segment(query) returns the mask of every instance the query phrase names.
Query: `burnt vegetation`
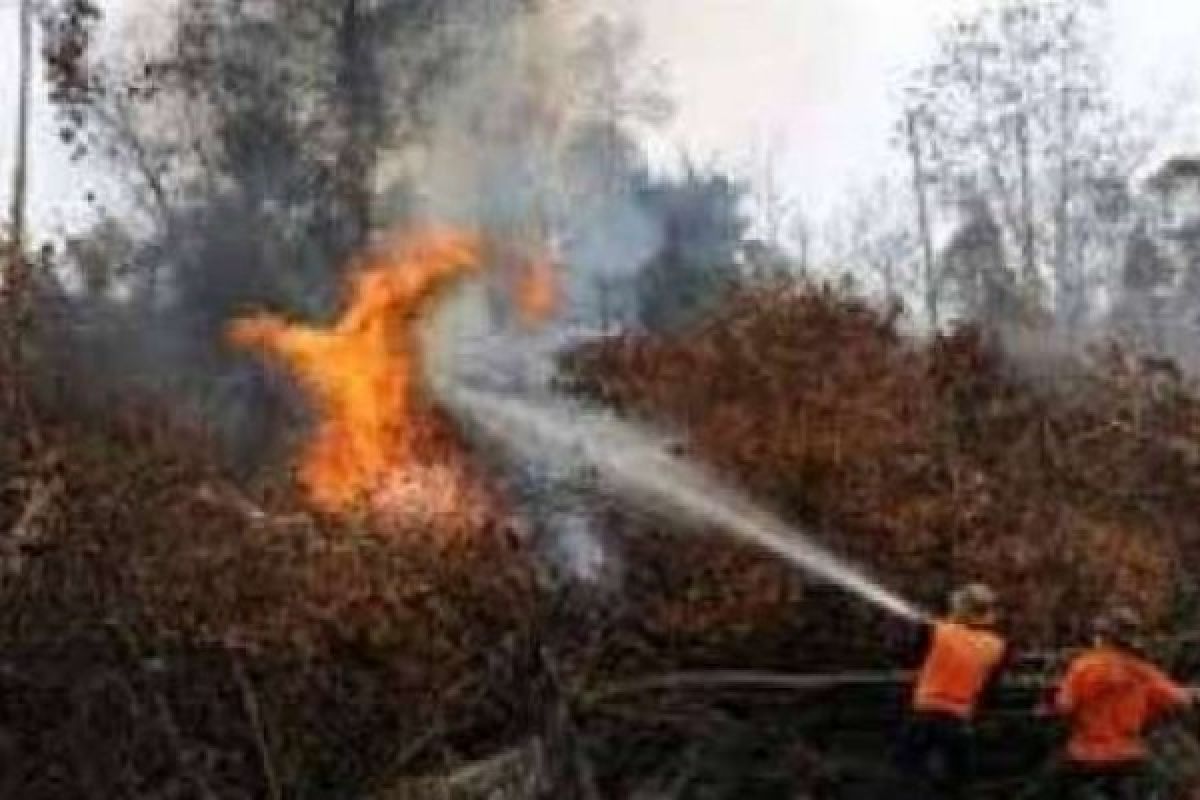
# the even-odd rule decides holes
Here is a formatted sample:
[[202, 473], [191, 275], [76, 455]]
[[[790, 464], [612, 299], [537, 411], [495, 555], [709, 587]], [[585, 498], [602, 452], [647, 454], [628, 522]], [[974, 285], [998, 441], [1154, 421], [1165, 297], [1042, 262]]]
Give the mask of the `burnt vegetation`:
[[[765, 558], [716, 538], [680, 536], [666, 523], [608, 511], [607, 524], [625, 566], [620, 586], [552, 588], [502, 510], [466, 529], [457, 517], [398, 526], [313, 513], [279, 474], [248, 490], [221, 467], [210, 438], [175, 424], [152, 403], [118, 416], [88, 417], [42, 388], [5, 414], [4, 569], [0, 720], [10, 796], [214, 797], [428, 796], [418, 780], [405, 796], [406, 776], [451, 774], [506, 752], [554, 792], [586, 780], [602, 796], [623, 796], [674, 780], [680, 796], [780, 796], [817, 785], [868, 796], [894, 778], [880, 753], [897, 721], [903, 685], [899, 678], [860, 688], [638, 686], [648, 676], [727, 669], [826, 674], [908, 666], [907, 630]], [[1195, 611], [1191, 579], [1200, 551], [1192, 504], [1200, 449], [1200, 400], [1188, 385], [1107, 352], [1068, 366], [1084, 391], [1033, 382], [971, 329], [916, 347], [861, 303], [815, 288], [739, 296], [687, 337], [626, 335], [589, 346], [569, 357], [576, 390], [682, 431], [687, 449], [930, 606], [959, 575], [988, 574], [1006, 599], [1006, 626], [1030, 653], [1075, 645], [1090, 614], [1116, 594], [1141, 608], [1163, 634], [1184, 632]], [[1006, 725], [1031, 725], [1020, 710], [1036, 698], [1017, 691]], [[1181, 668], [1193, 662], [1186, 639], [1163, 645]], [[1045, 747], [1032, 729], [1023, 767], [1029, 769]]]
[[[672, 434], [677, 447], [922, 607], [938, 608], [951, 586], [982, 576], [998, 590], [1019, 660], [980, 741], [995, 743], [972, 797], [1038, 797], [1057, 731], [1032, 713], [1096, 613], [1118, 598], [1150, 622], [1153, 655], [1182, 676], [1200, 668], [1194, 632], [1200, 609], [1200, 389], [1194, 376], [1196, 220], [1172, 205], [1197, 188], [1195, 160], [1172, 158], [1143, 186], [1132, 177], [1148, 136], [1113, 111], [1089, 41], [1095, 4], [1020, 2], [949, 26], [929, 67], [912, 77], [897, 140], [911, 181], [882, 181], [844, 211], [821, 244], [833, 266], [818, 263], [811, 229], [776, 196], [756, 197], [739, 178], [689, 165], [669, 175], [652, 170], [637, 134], [668, 116], [670, 102], [640, 60], [637, 28], [600, 16], [559, 42], [545, 3], [405, 0], [195, 0], [170, 11], [162, 48], [102, 58], [94, 50], [101, 6], [74, 0], [44, 6], [44, 57], [69, 156], [120, 177], [119, 197], [93, 201], [94, 225], [53, 249], [5, 248], [0, 338], [0, 798], [64, 798], [872, 798], [897, 796], [904, 783], [891, 758], [916, 654], [910, 627], [745, 546], [597, 495], [586, 510], [612, 569], [586, 579], [564, 575], [537, 546], [557, 531], [510, 493], [513, 481], [439, 417], [429, 423], [480, 488], [471, 513], [381, 514], [369, 507], [333, 514], [313, 507], [295, 475], [314, 412], [288, 376], [229, 348], [223, 331], [239, 315], [264, 309], [323, 326], [336, 315], [347, 264], [377, 230], [442, 214], [504, 240], [562, 241], [573, 345], [559, 353], [555, 389]], [[1158, 732], [1154, 779], [1179, 797], [1200, 790], [1200, 745], [1185, 722]], [[509, 59], [513, 42], [571, 65], [561, 110], [542, 62]], [[956, 217], [946, 242], [933, 242], [930, 215]], [[552, 179], [529, 174], [553, 150]]]

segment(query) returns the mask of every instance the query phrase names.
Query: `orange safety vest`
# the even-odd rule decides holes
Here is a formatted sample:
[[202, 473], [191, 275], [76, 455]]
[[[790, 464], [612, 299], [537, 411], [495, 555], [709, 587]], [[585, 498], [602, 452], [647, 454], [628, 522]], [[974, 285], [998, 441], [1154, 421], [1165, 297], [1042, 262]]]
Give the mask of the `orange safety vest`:
[[954, 622], [942, 621], [934, 625], [931, 648], [917, 677], [913, 705], [916, 711], [948, 714], [968, 720], [974, 713], [979, 696], [993, 671], [997, 668], [1004, 654], [1006, 642], [996, 634]]
[[1113, 647], [1101, 646], [1081, 654], [1071, 663], [1056, 696], [1056, 709], [1070, 720], [1071, 733], [1067, 750], [1068, 760], [1085, 765], [1109, 765], [1141, 760], [1148, 756], [1142, 735], [1145, 728], [1164, 713], [1187, 704], [1189, 700], [1188, 692], [1151, 664]]

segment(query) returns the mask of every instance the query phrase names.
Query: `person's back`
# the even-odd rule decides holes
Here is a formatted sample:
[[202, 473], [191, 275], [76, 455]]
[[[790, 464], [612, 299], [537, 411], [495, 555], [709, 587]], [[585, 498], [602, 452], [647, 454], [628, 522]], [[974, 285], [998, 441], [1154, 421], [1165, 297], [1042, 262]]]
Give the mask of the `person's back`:
[[1112, 646], [1102, 644], [1077, 657], [1069, 668], [1056, 700], [1057, 710], [1069, 719], [1071, 733], [1067, 748], [1067, 757], [1072, 762], [1085, 765], [1111, 765], [1142, 761], [1147, 755], [1143, 735], [1147, 727], [1164, 714], [1188, 703], [1190, 695], [1154, 666], [1131, 654]]
[[918, 675], [913, 702], [914, 710], [924, 713], [941, 713], [964, 719], [973, 717], [979, 696], [1004, 655], [1005, 647], [1003, 639], [991, 631], [952, 621], [941, 621], [934, 625], [930, 649]]
[[1070, 732], [1065, 754], [1065, 772], [1071, 796], [1134, 798], [1142, 794], [1148, 753], [1144, 738], [1147, 728], [1170, 711], [1183, 708], [1193, 701], [1193, 693], [1175, 683], [1163, 672], [1136, 654], [1135, 642], [1142, 622], [1131, 609], [1119, 608], [1098, 620], [1094, 646], [1071, 661], [1055, 698], [1056, 710], [1067, 720]]
[[931, 796], [959, 797], [973, 778], [974, 738], [971, 723], [986, 687], [995, 680], [1006, 651], [1005, 641], [992, 630], [997, 618], [997, 603], [993, 592], [985, 586], [974, 584], [962, 588], [952, 595], [950, 617], [929, 625], [925, 656], [917, 676], [911, 702], [910, 716], [900, 752], [902, 764], [913, 780], [913, 796], [926, 800]]

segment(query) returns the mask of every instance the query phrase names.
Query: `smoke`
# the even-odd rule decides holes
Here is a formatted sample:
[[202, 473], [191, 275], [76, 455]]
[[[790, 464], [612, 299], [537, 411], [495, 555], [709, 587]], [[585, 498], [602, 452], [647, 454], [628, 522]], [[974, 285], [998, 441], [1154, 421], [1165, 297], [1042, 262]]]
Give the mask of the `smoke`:
[[607, 587], [619, 582], [620, 564], [594, 523], [595, 483], [580, 465], [551, 450], [507, 448], [480, 433], [451, 401], [461, 385], [474, 385], [512, 397], [538, 398], [543, 402], [556, 402], [557, 355], [572, 341], [569, 333], [553, 327], [534, 332], [518, 326], [497, 330], [488, 317], [488, 287], [480, 279], [462, 283], [427, 322], [423, 334], [425, 377], [435, 396], [457, 416], [482, 452], [492, 455], [492, 463], [505, 477], [509, 493], [531, 525], [527, 526], [534, 547], [561, 577]]
[[[425, 331], [430, 385], [480, 443], [506, 461], [512, 485], [534, 523], [536, 542], [550, 563], [572, 578], [603, 584], [619, 578], [620, 564], [596, 529], [591, 512], [601, 490], [703, 527], [719, 528], [899, 615], [916, 618], [920, 612], [700, 470], [670, 455], [663, 442], [618, 421], [572, 410], [556, 392], [555, 358], [596, 323], [611, 324], [613, 281], [629, 280], [664, 248], [664, 226], [638, 194], [647, 169], [632, 129], [654, 103], [630, 80], [633, 36], [614, 22], [591, 23], [564, 4], [510, 1], [432, 5], [447, 12], [417, 40], [395, 43], [408, 65], [438, 63], [419, 48], [454, 55], [420, 105], [419, 126], [376, 158], [354, 158], [342, 138], [374, 149], [383, 142], [338, 120], [322, 129], [318, 115], [354, 105], [336, 94], [325, 110], [301, 107], [278, 88], [297, 67], [316, 80], [330, 71], [326, 62], [298, 63], [283, 20], [266, 16], [247, 26], [218, 29], [223, 61], [211, 77], [270, 75], [234, 98], [208, 133], [220, 138], [221, 169], [195, 184], [194, 202], [169, 210], [157, 239], [139, 254], [153, 263], [129, 308], [142, 322], [135, 356], [171, 382], [162, 389], [190, 399], [250, 452], [263, 450], [247, 432], [270, 424], [274, 387], [263, 373], [220, 347], [225, 323], [257, 305], [318, 324], [336, 309], [343, 262], [363, 231], [353, 169], [366, 159], [376, 168], [370, 197], [375, 229], [433, 221], [483, 231], [488, 241], [510, 243], [511, 252], [493, 251], [489, 282], [465, 287]], [[535, 333], [517, 326], [497, 299], [511, 299], [514, 270], [530, 254], [549, 252], [563, 271], [567, 300], [557, 323]], [[702, 251], [714, 229], [736, 228], [697, 213], [681, 235]], [[365, 97], [390, 96], [390, 85], [344, 86], [339, 72], [335, 90]], [[683, 211], [705, 211], [706, 184], [699, 182], [684, 193]], [[360, 81], [382, 80], [389, 54], [372, 54], [373, 68], [354, 71]], [[720, 207], [731, 206], [737, 195], [720, 181], [714, 184]]]
[[595, 534], [590, 520], [584, 515], [566, 513], [552, 522], [552, 527], [559, 532], [552, 544], [550, 551], [553, 562], [566, 574], [577, 580], [592, 584], [610, 584], [615, 582], [614, 571], [616, 562]]
[[[819, 580], [835, 585], [884, 611], [906, 620], [924, 620], [924, 612], [737, 492], [697, 466], [675, 456], [667, 442], [603, 412], [563, 403], [543, 404], [462, 385], [442, 385], [443, 396], [460, 417], [474, 426], [480, 436], [532, 461], [549, 460], [591, 473], [595, 486], [672, 520], [672, 524], [714, 529], [786, 561]], [[584, 558], [593, 551], [583, 550]]]
[[660, 251], [663, 241], [662, 225], [637, 198], [634, 177], [645, 172], [644, 159], [634, 139], [635, 116], [618, 108], [631, 89], [614, 77], [597, 90], [598, 73], [626, 72], [631, 65], [604, 62], [618, 54], [587, 47], [589, 37], [604, 37], [609, 21], [596, 29], [585, 12], [547, 3], [542, 9], [506, 16], [506, 24], [494, 26], [464, 61], [454, 83], [433, 111], [433, 121], [425, 145], [386, 158], [382, 172], [402, 175], [416, 190], [412, 201], [418, 216], [489, 230], [498, 237], [552, 250], [562, 269], [566, 303], [562, 320], [582, 325], [599, 324], [601, 298], [596, 294], [612, 290], [610, 284], [631, 278]]
[[[565, 304], [560, 327], [593, 327], [609, 315], [613, 281], [631, 277], [662, 248], [662, 224], [638, 202], [632, 179], [645, 166], [621, 105], [631, 64], [580, 57], [590, 18], [575, 4], [430, 0], [413, 4], [360, 4], [366, 13], [410, 15], [370, 41], [379, 52], [363, 53], [364, 69], [339, 75], [333, 20], [320, 3], [294, 4], [292, 20], [271, 4], [184, 4], [165, 12], [187, 47], [162, 47], [163, 55], [195, 59], [180, 75], [193, 84], [164, 86], [149, 112], [134, 104], [106, 107], [95, 131], [113, 169], [129, 186], [129, 206], [149, 213], [153, 230], [139, 233], [133, 254], [119, 265], [75, 264], [87, 283], [97, 271], [110, 270], [115, 289], [68, 296], [59, 353], [65, 370], [89, 376], [79, 391], [151, 390], [215, 432], [236, 463], [251, 469], [279, 458], [305, 410], [286, 378], [223, 346], [221, 332], [228, 320], [260, 308], [319, 325], [337, 312], [346, 265], [362, 241], [346, 190], [343, 105], [347, 91], [385, 104], [369, 117], [370, 204], [376, 231], [432, 221], [462, 224], [536, 251], [551, 251], [563, 268]], [[494, 332], [504, 326], [510, 263], [492, 264], [492, 284], [465, 324]], [[374, 119], [386, 120], [376, 138]]]
[[[525, 398], [555, 399], [556, 356], [582, 334], [633, 318], [630, 282], [663, 247], [663, 226], [637, 197], [634, 178], [645, 170], [639, 150], [616, 107], [627, 88], [610, 79], [597, 91], [598, 76], [625, 73], [631, 65], [604, 62], [614, 53], [588, 39], [608, 36], [610, 21], [591, 26], [587, 15], [562, 4], [548, 4], [539, 10], [509, 16], [474, 48], [434, 113], [429, 140], [419, 148], [389, 156], [383, 169], [417, 188], [412, 202], [418, 217], [481, 229], [497, 241], [515, 243], [529, 253], [550, 255], [558, 269], [562, 295], [555, 319], [536, 333], [512, 324], [510, 316], [512, 281], [505, 262], [493, 263], [484, 282], [464, 286], [440, 311], [428, 330], [426, 351], [429, 380], [443, 400], [450, 398], [450, 386], [465, 382]], [[595, 485], [577, 463], [562, 460], [555, 452], [507, 451], [502, 465], [512, 492], [529, 519], [536, 546], [560, 574], [598, 586], [619, 582], [620, 563], [594, 524]], [[496, 449], [495, 441], [479, 440], [484, 449]]]
[[[79, 363], [103, 365], [105, 379], [152, 387], [217, 432], [236, 461], [253, 467], [281, 459], [305, 409], [286, 377], [223, 347], [223, 331], [230, 320], [260, 309], [319, 326], [336, 314], [347, 262], [360, 241], [354, 194], [344, 186], [357, 162], [346, 149], [345, 92], [397, 106], [368, 114], [360, 140], [370, 151], [369, 202], [375, 231], [434, 223], [480, 231], [493, 244], [484, 280], [464, 286], [424, 332], [430, 384], [447, 401], [461, 384], [556, 406], [556, 358], [582, 336], [635, 320], [634, 280], [665, 246], [664, 224], [645, 197], [649, 173], [636, 131], [662, 111], [652, 91], [639, 84], [635, 32], [616, 20], [594, 18], [574, 3], [464, 2], [429, 4], [429, 16], [365, 56], [362, 69], [339, 74], [325, 18], [317, 38], [301, 46], [290, 39], [305, 25], [272, 15], [270, 4], [255, 7], [254, 19], [239, 18], [236, 5], [219, 3], [210, 72], [184, 132], [164, 128], [138, 132], [154, 144], [195, 146], [196, 161], [153, 236], [136, 251], [134, 278], [101, 337], [75, 337], [104, 358], [82, 357]], [[507, 448], [482, 435], [483, 450], [503, 450], [504, 469], [546, 561], [573, 580], [609, 585], [620, 580], [620, 563], [594, 524], [598, 487], [591, 467], [556, 451]], [[518, 268], [534, 255], [550, 255], [560, 272], [563, 302], [554, 322], [535, 332], [516, 324], [511, 308]], [[373, 137], [375, 120], [399, 117], [407, 127]], [[234, 94], [221, 88], [224, 78], [255, 76]], [[313, 96], [287, 93], [306, 79], [318, 88]], [[78, 306], [89, 314], [102, 304], [89, 297]]]
[[792, 527], [699, 466], [677, 455], [671, 441], [608, 413], [564, 398], [555, 388], [554, 357], [564, 340], [553, 335], [503, 334], [469, 335], [463, 322], [478, 319], [482, 288], [467, 283], [438, 310], [426, 331], [427, 380], [444, 407], [451, 411], [472, 439], [504, 465], [510, 487], [534, 522], [534, 542], [548, 562], [568, 577], [594, 585], [611, 586], [620, 580], [621, 564], [595, 524], [592, 512], [608, 496], [671, 521], [671, 528], [719, 532], [789, 563], [817, 580], [830, 583], [899, 618], [920, 621], [926, 613], [821, 546], [805, 532]]

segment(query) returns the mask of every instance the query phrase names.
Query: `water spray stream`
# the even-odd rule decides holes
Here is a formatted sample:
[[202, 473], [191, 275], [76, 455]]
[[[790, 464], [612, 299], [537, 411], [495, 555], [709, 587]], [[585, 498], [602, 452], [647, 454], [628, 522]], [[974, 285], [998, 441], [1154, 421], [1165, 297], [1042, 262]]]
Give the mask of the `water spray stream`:
[[602, 412], [570, 406], [545, 404], [506, 394], [459, 385], [440, 386], [443, 400], [464, 420], [484, 436], [525, 459], [564, 459], [597, 474], [604, 488], [640, 505], [681, 518], [694, 525], [716, 528], [798, 566], [810, 574], [850, 592], [892, 615], [914, 622], [927, 619], [923, 611], [818, 545], [810, 538], [723, 484], [700, 468], [670, 453], [666, 443], [630, 424]]
[[[262, 314], [233, 321], [227, 333], [232, 343], [282, 359], [302, 380], [324, 418], [305, 455], [303, 476], [313, 502], [329, 510], [341, 510], [364, 498], [385, 503], [388, 475], [421, 473], [424, 452], [447, 453], [436, 446], [434, 419], [421, 411], [427, 389], [466, 425], [530, 464], [552, 463], [596, 473], [600, 486], [647, 508], [672, 515], [697, 527], [718, 529], [771, 553], [904, 619], [921, 620], [925, 614], [697, 466], [673, 455], [666, 443], [611, 415], [567, 405], [550, 392], [553, 361], [531, 339], [520, 337], [501, 347], [486, 347], [472, 359], [467, 323], [482, 321], [486, 298], [480, 282], [463, 280], [479, 267], [482, 242], [476, 235], [430, 229], [381, 243], [354, 274], [349, 305], [333, 327], [314, 328]], [[516, 304], [527, 329], [545, 321], [558, 297], [550, 266], [539, 261], [518, 280]], [[437, 494], [435, 487], [422, 484], [416, 494]], [[497, 392], [498, 381], [506, 382], [513, 390]], [[543, 333], [538, 337], [551, 346], [554, 340]]]

